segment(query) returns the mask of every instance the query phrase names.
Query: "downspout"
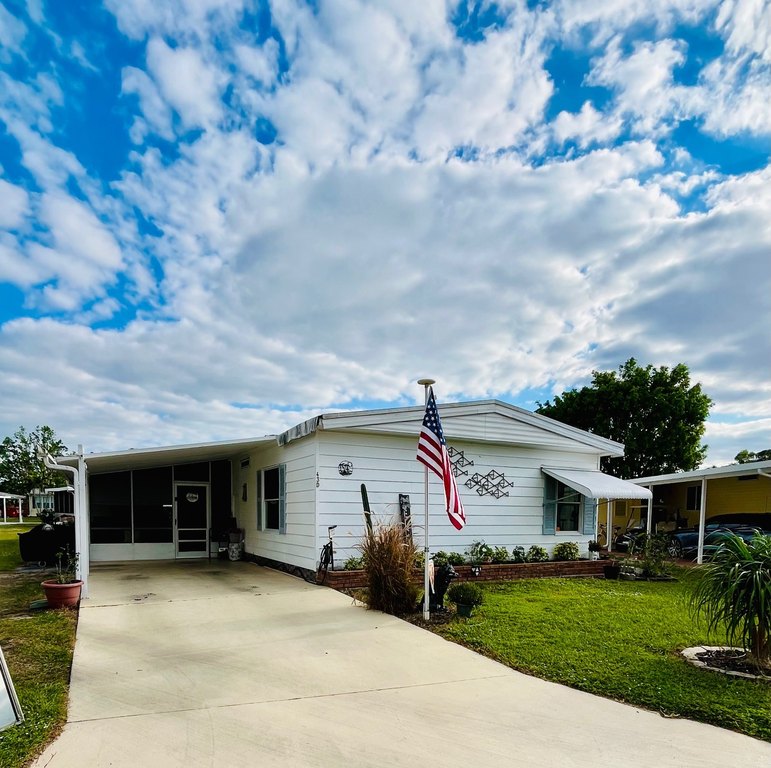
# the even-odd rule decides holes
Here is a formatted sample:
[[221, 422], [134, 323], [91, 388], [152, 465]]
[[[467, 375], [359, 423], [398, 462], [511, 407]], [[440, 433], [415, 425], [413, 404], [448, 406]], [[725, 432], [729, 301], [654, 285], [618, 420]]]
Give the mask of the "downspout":
[[653, 513], [653, 501], [652, 486], [648, 484], [647, 489], [651, 492], [651, 496], [647, 499], [647, 514], [646, 531], [649, 537], [652, 533]]
[[88, 576], [90, 569], [88, 540], [87, 536], [88, 532], [85, 499], [85, 464], [81, 446], [78, 446], [78, 468], [57, 464], [50, 454], [45, 454], [41, 456], [46, 467], [52, 470], [60, 472], [71, 473], [73, 477], [75, 521], [75, 549], [79, 556], [76, 574], [77, 578], [83, 581], [83, 586], [81, 592], [82, 597], [88, 597]]

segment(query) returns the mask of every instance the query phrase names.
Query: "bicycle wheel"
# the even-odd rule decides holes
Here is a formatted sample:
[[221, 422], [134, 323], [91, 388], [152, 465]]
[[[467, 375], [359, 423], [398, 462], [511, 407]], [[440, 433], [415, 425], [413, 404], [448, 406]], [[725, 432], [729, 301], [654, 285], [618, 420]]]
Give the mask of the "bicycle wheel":
[[324, 584], [326, 580], [329, 569], [332, 559], [332, 545], [330, 541], [322, 547], [320, 555], [319, 569], [321, 576], [321, 578], [319, 583]]

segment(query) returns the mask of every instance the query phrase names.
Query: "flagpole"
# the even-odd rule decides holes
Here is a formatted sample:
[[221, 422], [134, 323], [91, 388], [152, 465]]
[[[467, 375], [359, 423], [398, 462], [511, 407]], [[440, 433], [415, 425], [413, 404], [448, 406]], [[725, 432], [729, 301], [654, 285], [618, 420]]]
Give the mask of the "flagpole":
[[[429, 586], [430, 588], [429, 571], [429, 486], [428, 467], [424, 466], [424, 502], [425, 506], [424, 517], [424, 598], [423, 617], [425, 621], [429, 621], [430, 617]], [[429, 378], [424, 378], [417, 381], [418, 385], [424, 386], [425, 401], [424, 405], [428, 405], [429, 389], [436, 381]]]

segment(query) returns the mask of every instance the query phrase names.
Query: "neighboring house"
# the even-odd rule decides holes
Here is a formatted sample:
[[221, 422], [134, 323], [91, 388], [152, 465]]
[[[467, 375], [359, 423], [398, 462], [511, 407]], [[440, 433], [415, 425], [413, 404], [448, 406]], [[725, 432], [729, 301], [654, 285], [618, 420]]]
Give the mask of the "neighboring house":
[[748, 513], [771, 513], [771, 460], [741, 464], [735, 464], [692, 471], [639, 478], [630, 481], [653, 491], [653, 528], [668, 530], [678, 527], [698, 526], [702, 502], [706, 519], [718, 515]]
[[[424, 510], [424, 468], [415, 458], [423, 406], [323, 414], [278, 435], [249, 440], [136, 450], [60, 458], [61, 463], [76, 467], [85, 475], [88, 500], [75, 517], [88, 531], [84, 574], [88, 573], [88, 561], [191, 558], [210, 556], [212, 532], [234, 524], [245, 531], [245, 551], [259, 561], [314, 571], [329, 526], [335, 526], [336, 563], [354, 554], [364, 530], [360, 485], [365, 484], [375, 520], [396, 519], [408, 502], [417, 540], [422, 541]], [[598, 498], [650, 498], [649, 490], [598, 472], [600, 457], [623, 455], [622, 445], [495, 400], [440, 405], [440, 412], [468, 522], [460, 533], [451, 526], [445, 513], [441, 482], [432, 474], [429, 480], [431, 550], [465, 551], [475, 539], [493, 546], [542, 545], [550, 551], [558, 541], [575, 541], [583, 552], [596, 533]]]

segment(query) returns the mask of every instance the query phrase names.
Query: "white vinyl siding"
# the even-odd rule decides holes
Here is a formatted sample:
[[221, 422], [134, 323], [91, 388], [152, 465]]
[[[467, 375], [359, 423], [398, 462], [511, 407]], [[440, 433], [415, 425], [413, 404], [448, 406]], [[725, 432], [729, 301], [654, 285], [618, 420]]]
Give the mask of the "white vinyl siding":
[[[239, 526], [245, 530], [245, 552], [272, 560], [314, 570], [317, 551], [315, 529], [315, 448], [313, 438], [307, 438], [283, 447], [272, 445], [249, 454], [249, 466], [241, 470], [239, 461], [234, 461], [234, 488], [241, 489], [244, 483], [247, 487], [247, 500], [243, 501], [240, 489], [234, 505]], [[285, 503], [279, 514], [279, 528], [271, 530], [258, 528], [258, 472], [278, 467], [284, 464], [285, 478]]]
[[[481, 539], [491, 546], [541, 545], [551, 549], [557, 541], [543, 532], [544, 479], [541, 469], [542, 465], [597, 469], [597, 455], [518, 446], [477, 443], [448, 439], [448, 443], [475, 463], [465, 468], [468, 474], [457, 478], [460, 494], [466, 511], [467, 525], [460, 533], [452, 527], [445, 512], [441, 480], [431, 473], [429, 481], [431, 551], [442, 550], [463, 552], [475, 540]], [[414, 458], [418, 438], [394, 435], [333, 431], [317, 432], [319, 447], [319, 513], [316, 532], [319, 548], [326, 537], [327, 527], [335, 524], [335, 559], [338, 564], [358, 552], [355, 548], [365, 530], [360, 485], [366, 485], [374, 520], [386, 521], [398, 518], [398, 493], [409, 494], [416, 541], [422, 546], [424, 519], [423, 465]], [[505, 489], [509, 495], [497, 499], [488, 495], [481, 496], [463, 483], [476, 472], [483, 475], [495, 469], [515, 484]], [[558, 540], [573, 540], [584, 545], [590, 537], [579, 530], [559, 535]], [[353, 474], [341, 476], [337, 467], [342, 460], [353, 463]]]

